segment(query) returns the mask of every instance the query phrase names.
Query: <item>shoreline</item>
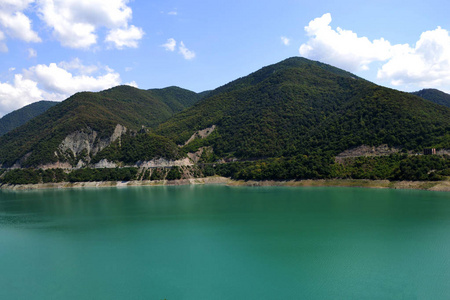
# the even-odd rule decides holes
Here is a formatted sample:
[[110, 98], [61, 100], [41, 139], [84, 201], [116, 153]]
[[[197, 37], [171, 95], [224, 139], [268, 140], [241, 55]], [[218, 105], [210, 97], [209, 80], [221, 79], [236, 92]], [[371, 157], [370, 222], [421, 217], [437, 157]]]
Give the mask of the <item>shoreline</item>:
[[269, 180], [263, 181], [253, 181], [233, 180], [229, 178], [216, 176], [210, 177], [173, 180], [162, 180], [152, 181], [148, 180], [142, 181], [112, 181], [90, 182], [69, 182], [51, 183], [29, 184], [12, 185], [8, 184], [0, 185], [0, 190], [11, 190], [15, 191], [26, 190], [49, 189], [86, 188], [115, 187], [148, 186], [167, 186], [186, 185], [209, 184], [219, 184], [231, 186], [251, 186], [255, 187], [272, 186], [301, 187], [350, 187], [373, 188], [408, 189], [450, 192], [450, 181], [400, 181], [378, 180], [356, 179], [331, 179], [276, 181]]

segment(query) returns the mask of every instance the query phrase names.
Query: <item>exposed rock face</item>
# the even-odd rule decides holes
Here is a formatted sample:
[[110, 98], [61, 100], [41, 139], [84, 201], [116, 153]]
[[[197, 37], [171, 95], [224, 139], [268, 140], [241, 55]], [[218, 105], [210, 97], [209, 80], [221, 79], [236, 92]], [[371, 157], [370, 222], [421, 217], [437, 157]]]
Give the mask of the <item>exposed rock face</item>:
[[216, 126], [217, 125], [213, 125], [210, 127], [206, 128], [202, 130], [200, 130], [195, 133], [188, 139], [183, 146], [187, 145], [188, 144], [196, 138], [205, 138], [207, 137], [215, 130]]
[[113, 133], [110, 138], [110, 143], [114, 142], [118, 139], [124, 134], [127, 132], [127, 128], [126, 127], [121, 125], [122, 124], [117, 124]]
[[[175, 161], [162, 158], [156, 158], [149, 161], [140, 161], [135, 164], [134, 167], [138, 167], [142, 169], [153, 168], [161, 168], [179, 166], [179, 167], [188, 166], [192, 166], [193, 162], [188, 158], [181, 159]], [[119, 166], [116, 163], [109, 161], [106, 159], [102, 159], [97, 163], [92, 166], [95, 168], [115, 168]]]
[[78, 169], [83, 167], [87, 164], [82, 160], [80, 159], [77, 164], [76, 167]]
[[179, 160], [174, 161], [170, 160], [167, 160], [163, 158], [159, 158], [157, 159], [153, 159], [150, 161], [139, 162], [135, 165], [142, 168], [168, 167], [179, 166], [189, 166], [193, 165], [192, 161], [188, 158], [184, 158]]
[[187, 153], [187, 155], [189, 158], [194, 164], [198, 163], [204, 151], [207, 150], [212, 151], [212, 148], [210, 147], [200, 147], [197, 152], [193, 153]]
[[96, 149], [95, 144], [97, 136], [97, 132], [92, 130], [90, 132], [78, 131], [71, 134], [67, 136], [59, 146], [59, 148], [63, 153], [69, 150], [72, 152], [75, 157], [79, 155], [83, 150], [87, 150], [87, 154], [93, 153]]
[[57, 162], [56, 163], [41, 165], [37, 167], [40, 169], [70, 169], [73, 167], [67, 162]]
[[94, 164], [94, 168], [116, 168], [117, 166], [117, 164], [113, 162], [111, 162], [106, 159], [103, 159], [98, 162], [99, 163]]
[[[79, 131], [74, 132], [68, 135], [61, 143], [58, 148], [59, 152], [63, 154], [70, 152], [75, 158], [80, 157], [81, 154], [85, 154], [81, 158], [87, 159], [88, 163], [93, 156], [94, 156], [100, 151], [121, 137], [127, 130], [127, 128], [119, 124], [117, 124], [112, 135], [110, 137], [102, 139], [98, 138], [98, 133], [90, 128]], [[78, 165], [82, 166], [83, 162], [78, 161]]]
[[337, 155], [336, 158], [337, 161], [341, 161], [342, 159], [351, 157], [368, 156], [383, 156], [392, 154], [400, 152], [401, 149], [397, 148], [392, 148], [385, 144], [376, 147], [374, 146], [363, 145], [353, 148], [344, 151]]

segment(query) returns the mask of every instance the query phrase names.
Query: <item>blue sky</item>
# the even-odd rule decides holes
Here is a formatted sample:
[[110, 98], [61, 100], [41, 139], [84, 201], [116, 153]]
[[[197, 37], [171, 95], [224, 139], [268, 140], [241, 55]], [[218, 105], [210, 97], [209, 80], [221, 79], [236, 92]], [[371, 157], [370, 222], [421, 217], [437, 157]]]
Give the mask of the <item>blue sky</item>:
[[449, 1], [326, 1], [260, 0], [170, 1], [82, 0], [1, 0], [0, 5], [0, 116], [38, 100], [63, 100], [77, 91], [97, 91], [121, 84], [129, 84], [144, 89], [165, 87], [175, 85], [198, 92], [215, 88], [239, 77], [244, 76], [264, 66], [294, 56], [301, 56], [328, 63], [352, 72], [375, 83], [405, 91], [412, 91], [431, 87], [450, 92], [450, 21], [448, 17]]

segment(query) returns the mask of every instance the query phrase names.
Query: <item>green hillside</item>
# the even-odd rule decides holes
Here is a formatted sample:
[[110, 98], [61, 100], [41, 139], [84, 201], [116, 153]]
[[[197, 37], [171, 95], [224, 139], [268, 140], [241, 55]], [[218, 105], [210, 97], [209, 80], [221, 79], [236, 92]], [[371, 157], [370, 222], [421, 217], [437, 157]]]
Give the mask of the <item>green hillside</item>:
[[447, 107], [450, 107], [450, 95], [436, 89], [424, 89], [419, 91], [411, 93], [415, 95], [438, 104], [443, 105]]
[[36, 102], [23, 107], [8, 114], [0, 118], [0, 136], [5, 134], [10, 131], [24, 124], [35, 117], [43, 113], [51, 107], [52, 107], [59, 103], [59, 102], [50, 101], [46, 101], [42, 101]]
[[[20, 160], [22, 167], [65, 161], [74, 166], [82, 160], [91, 165], [105, 159], [123, 166], [155, 158], [178, 159], [203, 147], [209, 147], [199, 155], [200, 164], [188, 172], [206, 175], [216, 174], [243, 179], [352, 178], [419, 180], [436, 180], [450, 175], [448, 158], [431, 159], [424, 156], [413, 159], [406, 154], [407, 150], [417, 152], [429, 147], [450, 148], [450, 109], [410, 94], [379, 86], [332, 66], [302, 58], [294, 57], [266, 67], [214, 90], [198, 94], [175, 87], [162, 89], [142, 90], [123, 85], [97, 93], [78, 93], [33, 120], [0, 138], [0, 164], [7, 168]], [[81, 150], [74, 154], [61, 148], [61, 142], [70, 134], [81, 131], [84, 135], [74, 138], [83, 141], [107, 141], [118, 123], [130, 129], [119, 140], [111, 141], [110, 145], [90, 154]], [[373, 159], [351, 159], [344, 164], [336, 163], [334, 157], [342, 151], [362, 145], [377, 146], [384, 144], [402, 149], [403, 155]], [[208, 128], [211, 134], [203, 138], [197, 132]], [[236, 161], [228, 165], [216, 162]]]
[[87, 132], [96, 131], [99, 139], [110, 136], [113, 132], [116, 125], [120, 124], [132, 130], [140, 130], [142, 126], [151, 128], [168, 119], [175, 113], [199, 100], [200, 96], [193, 92], [175, 87], [159, 90], [142, 90], [128, 86], [120, 86], [97, 93], [87, 92], [78, 93], [48, 110], [43, 114], [0, 138], [0, 165], [10, 166], [23, 157], [21, 166], [34, 166], [44, 163], [51, 163], [60, 160], [55, 154], [58, 146], [66, 136], [76, 131], [83, 131]]
[[178, 144], [184, 144], [195, 131], [216, 125], [216, 131], [206, 139], [195, 141], [195, 147], [212, 146], [217, 156], [222, 157], [229, 156], [246, 159], [316, 154], [325, 152], [333, 156], [346, 149], [363, 144], [372, 145], [386, 144], [410, 149], [419, 149], [430, 146], [450, 147], [450, 110], [412, 95], [376, 85], [337, 68], [302, 58], [291, 58], [277, 64], [266, 67], [246, 77], [241, 78], [215, 90], [197, 104], [158, 126], [155, 133], [171, 138]]
[[205, 96], [205, 92], [197, 94], [196, 93], [177, 87], [174, 86], [161, 89], [151, 89], [147, 91], [156, 97], [164, 103], [171, 108], [171, 111], [178, 112], [184, 109], [193, 105], [200, 99]]

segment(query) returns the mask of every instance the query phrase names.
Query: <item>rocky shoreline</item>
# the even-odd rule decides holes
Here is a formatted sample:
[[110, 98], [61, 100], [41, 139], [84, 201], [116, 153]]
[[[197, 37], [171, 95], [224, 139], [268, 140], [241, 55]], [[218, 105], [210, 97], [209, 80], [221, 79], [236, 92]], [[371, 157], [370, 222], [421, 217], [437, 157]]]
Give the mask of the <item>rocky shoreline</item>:
[[68, 182], [12, 185], [8, 184], [0, 185], [0, 189], [5, 190], [21, 190], [75, 188], [123, 187], [132, 186], [164, 186], [200, 184], [219, 184], [231, 186], [253, 186], [257, 187], [268, 186], [307, 187], [352, 187], [375, 188], [409, 189], [450, 192], [450, 181], [400, 181], [378, 180], [350, 179], [297, 180], [285, 181], [253, 181], [233, 180], [229, 178], [216, 176], [210, 177], [173, 180], [156, 180], [152, 181], [148, 180], [140, 181], [112, 181], [90, 182]]
[[89, 188], [112, 187], [142, 186], [186, 185], [195, 184], [229, 184], [232, 180], [228, 178], [215, 176], [213, 177], [186, 179], [172, 180], [145, 180], [137, 181], [139, 180], [127, 181], [104, 181], [82, 182], [68, 182], [50, 183], [28, 184], [19, 184], [15, 185], [11, 184], [6, 184], [0, 185], [0, 189], [7, 190], [23, 190], [46, 189], [54, 189], [77, 188]]

